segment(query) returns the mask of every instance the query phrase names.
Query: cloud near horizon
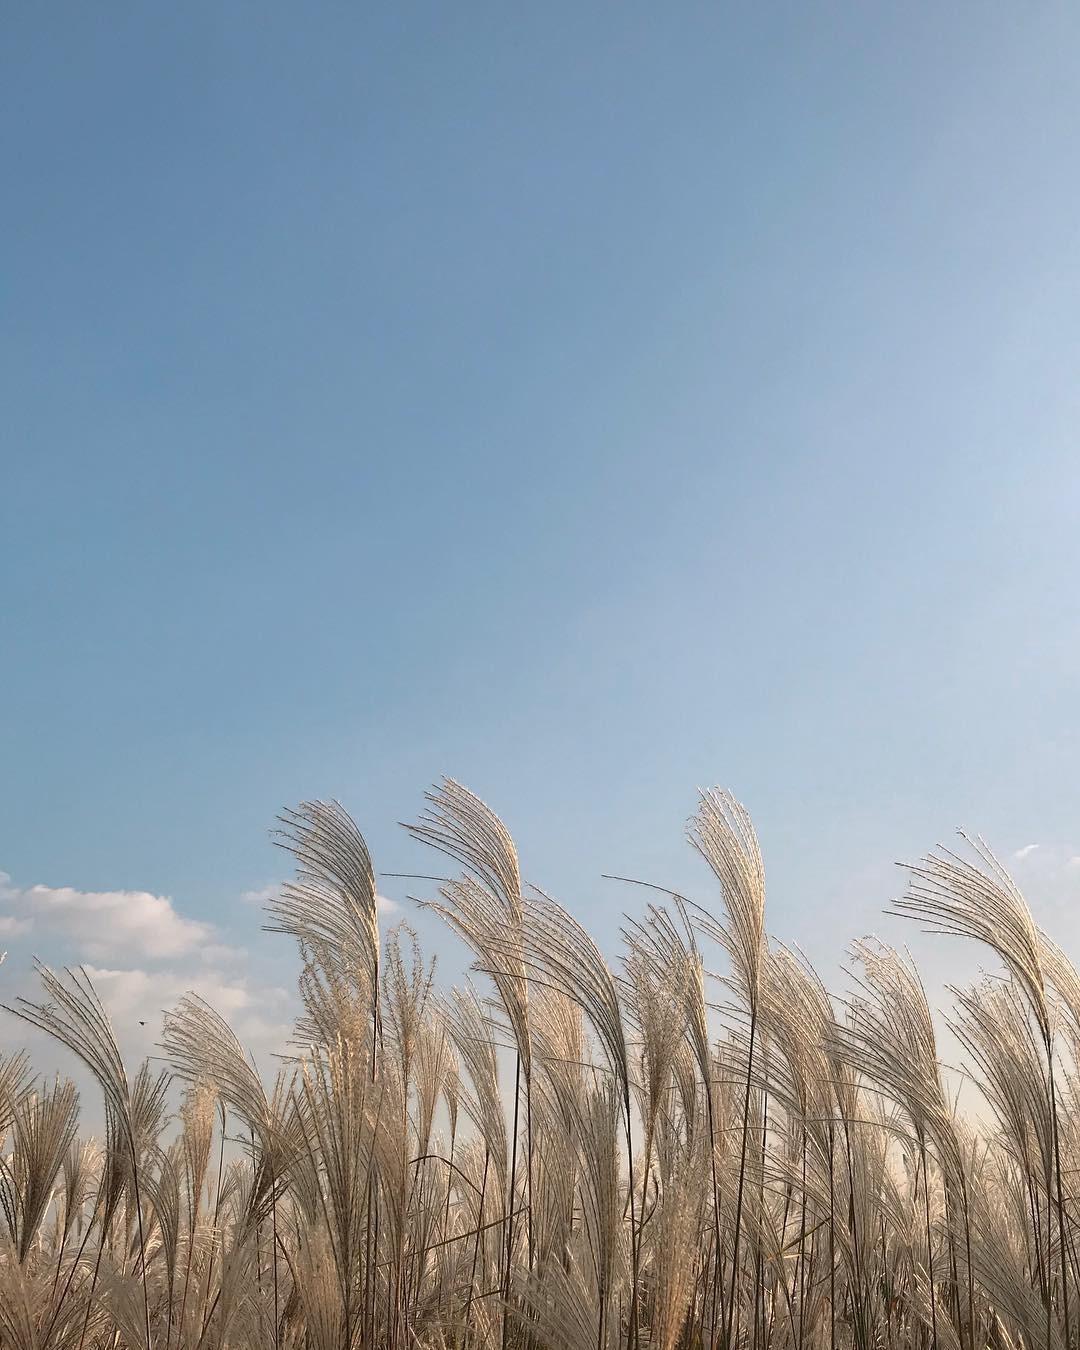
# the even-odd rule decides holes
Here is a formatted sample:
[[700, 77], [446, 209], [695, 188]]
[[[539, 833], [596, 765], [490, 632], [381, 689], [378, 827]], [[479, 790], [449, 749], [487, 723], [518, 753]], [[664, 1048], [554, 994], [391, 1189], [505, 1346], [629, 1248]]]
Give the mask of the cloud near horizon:
[[[163, 1013], [190, 991], [207, 1001], [229, 1024], [245, 1049], [255, 1053], [262, 1067], [272, 1069], [274, 1055], [284, 1047], [290, 1035], [296, 994], [281, 985], [281, 970], [263, 952], [230, 945], [218, 925], [184, 915], [170, 897], [146, 891], [90, 891], [68, 886], [15, 885], [8, 874], [0, 871], [0, 947], [11, 945], [13, 958], [5, 964], [4, 1001], [13, 1004], [20, 996], [36, 1000], [41, 990], [29, 962], [32, 951], [49, 965], [81, 965], [91, 980], [111, 1020], [130, 1072], [143, 1057], [159, 1055]], [[88, 1110], [97, 1095], [82, 1069], [48, 1038], [6, 1017], [0, 1025], [0, 1047], [5, 1051], [28, 1048], [37, 1071], [50, 1072], [57, 1068], [72, 1074], [85, 1092]]]
[[[139, 968], [106, 968], [87, 964], [85, 969], [107, 1010], [122, 1043], [141, 1055], [153, 1053], [161, 1037], [163, 1014], [173, 1008], [189, 992], [200, 996], [226, 1021], [246, 1051], [254, 1052], [267, 1068], [270, 1056], [284, 1048], [293, 1028], [287, 1014], [292, 1011], [293, 996], [285, 989], [251, 982], [245, 975], [227, 975], [218, 971], [200, 971], [195, 974], [181, 970], [149, 971]], [[267, 1017], [266, 1009], [274, 1009], [275, 1016]]]

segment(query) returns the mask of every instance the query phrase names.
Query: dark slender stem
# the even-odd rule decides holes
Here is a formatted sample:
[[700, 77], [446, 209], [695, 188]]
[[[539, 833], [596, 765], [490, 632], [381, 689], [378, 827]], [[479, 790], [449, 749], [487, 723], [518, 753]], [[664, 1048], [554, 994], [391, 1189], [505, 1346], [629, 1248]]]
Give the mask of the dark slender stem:
[[125, 1126], [133, 1169], [133, 1187], [136, 1210], [140, 1252], [141, 1280], [143, 1296], [146, 1350], [152, 1350], [149, 1305], [146, 1266], [146, 1250], [139, 1180], [139, 1167], [136, 1147], [130, 1124], [126, 1122]]
[[[504, 1303], [509, 1304], [511, 1285], [511, 1272], [515, 1203], [518, 1131], [519, 1121], [521, 1060], [520, 1052], [516, 1057], [514, 1103], [510, 1167], [509, 1192], [507, 1199], [508, 1214], [507, 1212], [505, 1263], [503, 1286]], [[509, 1328], [508, 1309], [504, 1307], [502, 1329], [502, 1350], [506, 1350]]]
[[747, 1067], [744, 1099], [740, 1166], [736, 1200], [736, 1211], [731, 1276], [728, 1301], [727, 1322], [724, 1333], [724, 1350], [731, 1350], [731, 1332], [734, 1309], [735, 1289], [741, 1232], [741, 1223], [749, 1126], [749, 1111], [752, 1081], [752, 1068], [757, 1019], [756, 1003], [751, 1010]]
[[1065, 1345], [1071, 1350], [1072, 1345], [1070, 1324], [1069, 1285], [1067, 1267], [1067, 1249], [1063, 1192], [1062, 1186], [1058, 1120], [1052, 1038], [1047, 1034], [1045, 1039], [1051, 1112], [1053, 1158], [1055, 1173], [1055, 1194], [1059, 1240], [1059, 1263], [1061, 1282], [1061, 1299], [1063, 1312]]
[[473, 1252], [468, 1295], [465, 1307], [465, 1324], [463, 1350], [467, 1350], [470, 1329], [472, 1304], [474, 1295], [476, 1272], [481, 1234], [484, 1230], [483, 1217], [490, 1158], [490, 1151], [485, 1148], [485, 1160], [480, 1192], [477, 1224]]
[[928, 1275], [929, 1279], [933, 1350], [937, 1350], [938, 1342], [935, 1276], [929, 1200], [929, 1172], [924, 1139], [920, 1131], [919, 1139], [920, 1157], [923, 1185], [925, 1229], [926, 1235], [928, 1259]]
[[623, 1084], [624, 1109], [628, 1160], [628, 1178], [630, 1202], [631, 1240], [631, 1290], [627, 1337], [627, 1350], [635, 1350], [638, 1338], [638, 1293], [640, 1254], [639, 1235], [636, 1230], [636, 1187], [633, 1157], [632, 1120], [628, 1077]]

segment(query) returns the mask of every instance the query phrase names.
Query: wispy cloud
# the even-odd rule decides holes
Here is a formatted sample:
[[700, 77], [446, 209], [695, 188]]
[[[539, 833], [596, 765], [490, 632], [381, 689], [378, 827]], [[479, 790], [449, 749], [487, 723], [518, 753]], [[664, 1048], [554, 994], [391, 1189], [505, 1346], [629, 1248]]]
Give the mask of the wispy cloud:
[[281, 883], [270, 883], [265, 885], [242, 891], [240, 897], [241, 903], [256, 907], [264, 907], [277, 898], [281, 892]]
[[1074, 843], [1046, 842], [1026, 845], [1013, 853], [1010, 870], [1028, 902], [1037, 921], [1070, 950], [1074, 949], [1080, 937], [1076, 919], [1077, 902], [1080, 897], [1080, 855]]
[[[283, 883], [267, 883], [267, 884], [243, 891], [240, 897], [242, 903], [256, 907], [265, 907], [280, 896]], [[387, 918], [397, 913], [400, 907], [396, 902], [380, 894], [376, 898], [377, 913]]]

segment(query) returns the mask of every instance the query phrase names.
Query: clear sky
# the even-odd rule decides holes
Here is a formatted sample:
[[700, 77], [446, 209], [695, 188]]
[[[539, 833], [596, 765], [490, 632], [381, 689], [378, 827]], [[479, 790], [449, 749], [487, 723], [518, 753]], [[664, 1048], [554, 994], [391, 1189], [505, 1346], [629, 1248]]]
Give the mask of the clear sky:
[[9, 988], [21, 987], [31, 955], [91, 961], [127, 1018], [194, 982], [256, 1025], [263, 987], [290, 985], [289, 953], [250, 939], [259, 911], [242, 898], [285, 875], [266, 833], [280, 807], [313, 795], [339, 797], [360, 820], [382, 869], [424, 865], [394, 823], [416, 816], [426, 783], [453, 773], [499, 808], [519, 840], [525, 871], [604, 933], [640, 898], [598, 879], [613, 870], [710, 892], [681, 835], [698, 784], [728, 784], [755, 812], [770, 873], [770, 927], [827, 959], [871, 924], [900, 881], [891, 862], [919, 854], [963, 823], [1035, 871], [1031, 903], [1080, 951], [1067, 901], [1079, 894], [1080, 496], [1080, 8], [1038, 4], [9, 5], [0, 59], [4, 180], [0, 378], [0, 920]]

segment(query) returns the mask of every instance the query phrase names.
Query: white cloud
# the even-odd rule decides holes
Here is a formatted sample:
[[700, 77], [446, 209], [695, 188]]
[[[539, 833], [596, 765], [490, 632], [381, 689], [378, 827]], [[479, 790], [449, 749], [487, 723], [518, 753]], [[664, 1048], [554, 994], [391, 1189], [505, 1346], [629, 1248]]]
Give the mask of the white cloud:
[[[142, 969], [116, 969], [87, 965], [85, 969], [111, 1016], [120, 1021], [132, 1018], [138, 1021], [148, 1014], [152, 1017], [174, 1005], [191, 986], [191, 977], [173, 972], [149, 971]], [[250, 996], [244, 987], [217, 980], [201, 981], [202, 986], [197, 992], [214, 1005], [224, 1018], [247, 1006]]]
[[1023, 860], [1039, 848], [1039, 843], [1029, 843], [1014, 852], [1013, 857], [1018, 860]]
[[69, 887], [30, 886], [25, 888], [13, 887], [7, 874], [0, 873], [0, 932], [15, 935], [33, 931], [61, 939], [88, 960], [104, 960], [133, 951], [152, 959], [171, 959], [186, 956], [216, 943], [215, 929], [210, 924], [181, 916], [170, 898], [145, 891], [84, 891]]

